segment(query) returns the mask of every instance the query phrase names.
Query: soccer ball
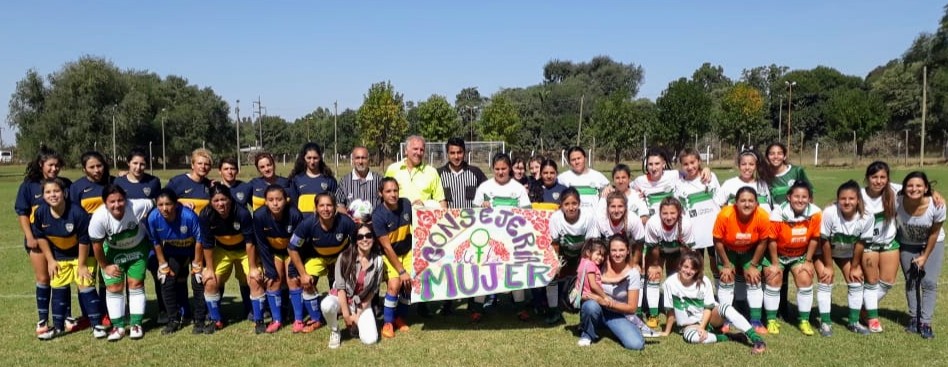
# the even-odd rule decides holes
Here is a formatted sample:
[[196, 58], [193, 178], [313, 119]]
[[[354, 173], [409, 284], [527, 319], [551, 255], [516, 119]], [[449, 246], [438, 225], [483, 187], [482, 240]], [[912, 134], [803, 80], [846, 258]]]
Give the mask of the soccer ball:
[[371, 215], [373, 208], [371, 202], [359, 199], [356, 199], [349, 204], [348, 209], [350, 215], [354, 218], [362, 218]]

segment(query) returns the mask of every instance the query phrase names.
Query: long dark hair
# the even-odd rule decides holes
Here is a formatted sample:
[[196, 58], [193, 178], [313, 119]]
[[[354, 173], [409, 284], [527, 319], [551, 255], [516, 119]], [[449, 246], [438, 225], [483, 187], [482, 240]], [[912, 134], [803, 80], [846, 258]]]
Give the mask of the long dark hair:
[[91, 159], [95, 159], [100, 161], [103, 166], [103, 170], [102, 177], [103, 182], [96, 182], [102, 184], [110, 184], [114, 178], [110, 174], [110, 166], [108, 162], [100, 152], [96, 151], [88, 151], [81, 154], [80, 161], [82, 165], [83, 172], [85, 173], [85, 169], [87, 162]]
[[[236, 213], [236, 206], [232, 197], [230, 189], [227, 186], [220, 182], [214, 182], [211, 186], [209, 195], [212, 201], [215, 195], [222, 195], [229, 201], [228, 218], [236, 221], [235, 211]], [[222, 215], [215, 210], [211, 205], [209, 205], [203, 209], [207, 212], [207, 218], [211, 221], [223, 220]]]
[[54, 150], [44, 145], [41, 145], [38, 153], [34, 160], [30, 161], [27, 165], [24, 175], [24, 181], [33, 182], [38, 182], [44, 179], [42, 167], [45, 162], [51, 159], [54, 159], [58, 161], [57, 165], [61, 168], [65, 163], [61, 155]]
[[691, 250], [683, 250], [680, 255], [677, 267], [679, 269], [687, 262], [691, 262], [695, 270], [695, 281], [696, 287], [700, 289], [703, 284], [702, 279], [704, 272], [704, 265], [703, 256], [698, 252]]
[[866, 215], [865, 208], [860, 190], [859, 184], [853, 180], [848, 180], [839, 186], [836, 193], [837, 201], [842, 192], [847, 191], [852, 191], [855, 193], [857, 202], [856, 209], [857, 215], [862, 216]]
[[867, 167], [865, 177], [865, 182], [867, 189], [869, 185], [869, 178], [879, 172], [883, 170], [886, 174], [888, 181], [887, 185], [882, 190], [881, 194], [883, 209], [882, 211], [886, 224], [890, 223], [895, 218], [897, 210], [895, 199], [895, 194], [891, 188], [891, 177], [889, 165], [882, 161], [874, 161]]
[[899, 193], [899, 195], [904, 196], [905, 194], [905, 188], [909, 180], [916, 178], [918, 178], [922, 180], [924, 184], [925, 188], [924, 196], [928, 197], [932, 195], [931, 191], [931, 187], [934, 182], [930, 182], [927, 176], [924, 172], [920, 171], [912, 171], [903, 179], [902, 188]]
[[299, 174], [306, 172], [306, 165], [305, 156], [307, 152], [312, 151], [316, 152], [320, 156], [318, 167], [319, 173], [329, 177], [333, 177], [333, 172], [325, 163], [322, 146], [314, 142], [308, 142], [302, 146], [298, 154], [292, 170], [289, 177], [294, 177]]
[[648, 164], [648, 158], [653, 157], [658, 157], [662, 159], [665, 163], [664, 170], [668, 170], [670, 167], [670, 162], [671, 160], [669, 152], [665, 149], [660, 147], [650, 147], [647, 151], [642, 163], [642, 169], [644, 174], [648, 176], [647, 162]]
[[676, 223], [677, 231], [677, 238], [680, 245], [684, 245], [684, 237], [682, 231], [682, 223], [684, 216], [684, 212], [682, 203], [676, 198], [672, 196], [663, 198], [659, 205], [659, 213], [661, 212], [661, 208], [666, 206], [670, 206], [675, 207], [678, 212]]
[[[758, 163], [758, 173], [761, 179], [769, 185], [772, 185], [777, 173], [774, 167], [771, 166], [769, 159], [765, 159], [764, 164]], [[768, 156], [770, 150], [776, 147], [780, 149], [784, 156], [784, 164], [790, 165], [787, 155], [788, 149], [783, 143], [777, 142], [770, 144], [764, 152], [764, 157]]]
[[[358, 245], [354, 243], [346, 247], [338, 256], [338, 260], [342, 276], [347, 284], [356, 284], [358, 275], [355, 270], [358, 263]], [[376, 264], [374, 260], [377, 257], [382, 256], [381, 247], [370, 223], [364, 222], [357, 226], [356, 233], [363, 228], [367, 228], [372, 233], [373, 241], [373, 245], [368, 254], [369, 267], [364, 270], [368, 273], [375, 270], [378, 275], [382, 269], [375, 269]], [[369, 289], [373, 287], [364, 286], [360, 293], [357, 296], [362, 300], [366, 300], [379, 289]]]

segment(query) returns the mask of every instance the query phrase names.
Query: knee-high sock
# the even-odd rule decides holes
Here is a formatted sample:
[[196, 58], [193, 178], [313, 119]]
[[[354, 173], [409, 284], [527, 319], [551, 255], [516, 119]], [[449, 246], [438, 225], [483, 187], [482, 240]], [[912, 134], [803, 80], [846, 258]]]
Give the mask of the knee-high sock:
[[273, 291], [267, 291], [266, 296], [270, 309], [272, 320], [276, 322], [283, 322], [282, 313], [282, 299], [280, 290]]
[[717, 307], [717, 311], [722, 318], [728, 321], [735, 327], [739, 330], [745, 333], [749, 331], [753, 331], [751, 324], [733, 307], [729, 304], [723, 304]]
[[65, 321], [68, 303], [71, 301], [70, 288], [68, 287], [57, 287], [51, 289], [51, 305], [52, 321], [55, 329], [60, 330], [65, 330]]
[[[409, 307], [411, 303], [409, 298], [403, 294], [398, 296], [398, 305], [396, 311], [396, 318], [400, 317], [402, 318], [406, 317]], [[420, 307], [426, 304], [423, 303], [418, 305]]]
[[763, 304], [766, 314], [768, 320], [776, 320], [778, 310], [780, 302], [780, 286], [774, 287], [765, 284], [763, 294]]
[[546, 295], [547, 303], [548, 307], [553, 308], [558, 308], [558, 302], [559, 296], [558, 283], [556, 282], [552, 282], [546, 286]]
[[290, 289], [289, 292], [289, 296], [292, 306], [294, 313], [294, 321], [302, 321], [304, 317], [303, 313], [305, 308], [303, 305], [302, 294], [302, 289]]
[[125, 311], [125, 297], [124, 292], [116, 292], [106, 291], [106, 303], [108, 314], [111, 320], [113, 327], [121, 328], [125, 327], [125, 319], [124, 315]]
[[878, 297], [878, 300], [881, 304], [881, 301], [892, 288], [894, 284], [887, 282], [883, 281], [879, 281], [879, 288], [877, 293]]
[[813, 286], [811, 286], [798, 288], [797, 296], [798, 308], [800, 315], [800, 321], [809, 321], [810, 314], [812, 309], [813, 297]]
[[859, 319], [859, 314], [863, 304], [864, 288], [862, 283], [855, 282], [847, 284], [847, 295], [849, 310], [849, 324], [857, 323]]
[[747, 284], [747, 300], [750, 311], [750, 320], [755, 321], [760, 321], [762, 313], [761, 311], [764, 297], [764, 293], [761, 284], [754, 285], [750, 284]]
[[128, 289], [128, 301], [130, 318], [129, 323], [131, 326], [142, 325], [142, 321], [146, 306], [145, 288]]
[[717, 294], [720, 304], [733, 304], [734, 296], [735, 282], [731, 282], [727, 283], [721, 281], [720, 283]]
[[[250, 293], [250, 289], [249, 285], [243, 284], [239, 284], [239, 289], [241, 296], [242, 303], [244, 307], [245, 314], [251, 312], [252, 312], [252, 304], [253, 298]], [[220, 293], [223, 294], [223, 292]]]
[[316, 322], [321, 322], [322, 318], [321, 311], [319, 305], [319, 299], [318, 294], [314, 293], [308, 293], [304, 291], [302, 295], [303, 305], [307, 312], [310, 316], [311, 321]]
[[337, 297], [331, 295], [327, 295], [322, 301], [320, 305], [322, 313], [327, 321], [327, 326], [329, 326], [331, 331], [338, 331], [338, 316], [340, 312], [341, 306]]
[[208, 313], [208, 317], [209, 321], [214, 322], [221, 320], [220, 307], [220, 293], [205, 293], [204, 296], [207, 307]]
[[819, 283], [817, 290], [817, 301], [820, 314], [820, 321], [824, 323], [831, 323], [832, 292], [833, 284], [829, 284]]
[[867, 283], [864, 285], [863, 298], [865, 307], [867, 311], [867, 318], [872, 319], [878, 318], [878, 304], [879, 300], [878, 291], [879, 287], [878, 283]]
[[36, 300], [38, 316], [38, 321], [46, 323], [49, 319], [50, 309], [51, 287], [47, 284], [36, 283]]
[[253, 322], [263, 322], [263, 304], [267, 296], [263, 295], [255, 296], [251, 295], [250, 297], [252, 312]]
[[81, 307], [84, 303], [90, 323], [94, 326], [100, 325], [102, 320], [102, 314], [100, 301], [98, 296], [94, 287], [90, 287], [80, 290], [78, 296]]
[[685, 329], [682, 333], [683, 337], [686, 342], [694, 344], [712, 344], [717, 342], [726, 340], [726, 335], [717, 335], [708, 331], [706, 338], [702, 341], [700, 338], [699, 329], [695, 327]]
[[515, 290], [511, 292], [512, 294], [513, 301], [518, 304], [520, 304], [524, 302], [526, 298], [524, 290]]
[[383, 317], [384, 323], [390, 323], [394, 322], [396, 312], [396, 308], [398, 304], [398, 296], [386, 293], [384, 300]]
[[652, 281], [647, 281], [646, 290], [646, 296], [648, 303], [650, 316], [655, 317], [659, 316], [659, 307], [660, 287], [660, 283]]

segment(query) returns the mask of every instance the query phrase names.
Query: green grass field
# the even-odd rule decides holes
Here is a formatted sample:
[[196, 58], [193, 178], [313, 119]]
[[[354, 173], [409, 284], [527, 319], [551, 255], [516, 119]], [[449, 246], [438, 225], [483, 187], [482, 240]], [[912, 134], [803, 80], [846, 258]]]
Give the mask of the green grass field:
[[[311, 334], [292, 334], [287, 328], [274, 335], [254, 335], [252, 323], [244, 321], [230, 323], [220, 332], [211, 336], [193, 336], [187, 328], [171, 336], [162, 336], [153, 318], [157, 308], [149, 279], [147, 283], [149, 297], [145, 339], [136, 341], [125, 339], [117, 343], [94, 340], [88, 330], [43, 343], [35, 338], [33, 331], [36, 316], [33, 274], [21, 245], [22, 237], [12, 210], [13, 199], [22, 176], [23, 166], [0, 167], [0, 197], [6, 198], [7, 209], [0, 211], [0, 268], [7, 270], [0, 279], [0, 326], [0, 354], [3, 365], [41, 365], [46, 363], [68, 365], [201, 365], [225, 363], [229, 366], [246, 365], [352, 365], [375, 366], [430, 365], [539, 365], [562, 366], [581, 364], [609, 366], [630, 365], [799, 365], [940, 365], [948, 362], [948, 349], [945, 345], [948, 311], [945, 288], [939, 289], [939, 301], [934, 326], [937, 339], [928, 341], [902, 331], [906, 306], [901, 279], [881, 305], [884, 333], [865, 336], [855, 335], [845, 330], [845, 286], [837, 272], [834, 300], [835, 335], [831, 338], [805, 337], [792, 325], [783, 324], [780, 336], [765, 336], [769, 349], [763, 356], [752, 356], [748, 346], [729, 343], [707, 346], [686, 345], [678, 335], [649, 341], [644, 352], [627, 352], [608, 336], [587, 349], [576, 347], [578, 314], [566, 314], [566, 324], [548, 327], [537, 317], [528, 322], [517, 321], [506, 297], [499, 311], [488, 315], [479, 325], [471, 325], [464, 310], [448, 317], [436, 316], [427, 319], [411, 316], [412, 330], [372, 346], [365, 346], [356, 340], [344, 339], [341, 349], [329, 350], [326, 346], [329, 332], [325, 327]], [[816, 202], [822, 206], [831, 201], [839, 183], [851, 178], [861, 182], [862, 169], [850, 170], [809, 168], [808, 173], [816, 187]], [[231, 283], [225, 296], [224, 312], [233, 319], [241, 315], [236, 286]], [[948, 182], [948, 168], [942, 166], [925, 169], [935, 181]], [[715, 170], [722, 181], [735, 175], [734, 170]], [[893, 175], [899, 181], [908, 170], [899, 168]], [[63, 173], [65, 177], [77, 178], [81, 173], [74, 170]], [[165, 181], [177, 172], [158, 173]], [[243, 177], [250, 177], [252, 169], [246, 166]], [[342, 173], [348, 172], [348, 167], [339, 167]], [[279, 167], [284, 175], [289, 167]], [[935, 187], [948, 194], [945, 187]], [[79, 311], [74, 299], [74, 313]]]

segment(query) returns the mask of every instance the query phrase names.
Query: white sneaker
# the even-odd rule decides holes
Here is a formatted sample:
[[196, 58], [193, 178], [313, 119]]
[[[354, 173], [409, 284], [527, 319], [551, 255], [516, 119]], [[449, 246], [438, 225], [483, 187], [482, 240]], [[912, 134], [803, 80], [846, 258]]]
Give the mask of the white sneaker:
[[584, 347], [590, 346], [592, 342], [592, 340], [588, 338], [580, 338], [577, 343], [577, 346]]
[[132, 325], [130, 329], [129, 337], [132, 339], [141, 339], [143, 336], [143, 331], [141, 326], [139, 325]]
[[47, 320], [41, 320], [43, 321], [38, 321], [36, 325], [36, 335], [40, 335], [45, 333], [50, 330]]
[[643, 326], [645, 327], [640, 327], [640, 331], [643, 337], [646, 338], [657, 338], [662, 336], [662, 334], [644, 325]]
[[117, 327], [112, 329], [112, 330], [109, 334], [107, 339], [109, 342], [113, 342], [121, 340], [124, 336], [125, 334], [125, 329], [123, 328]]
[[64, 323], [64, 331], [67, 332], [72, 332], [77, 330], [78, 328], [78, 323], [76, 319], [72, 317], [66, 317]]
[[330, 349], [334, 349], [338, 348], [341, 344], [341, 333], [337, 330], [331, 330], [330, 332], [330, 336], [328, 346]]
[[99, 325], [93, 327], [92, 334], [94, 338], [99, 339], [104, 338], [109, 335], [109, 334], [106, 327]]
[[43, 333], [37, 335], [38, 339], [43, 340], [50, 340], [54, 338], [65, 334], [66, 332], [63, 330], [58, 330], [53, 328], [49, 328], [48, 330]]

